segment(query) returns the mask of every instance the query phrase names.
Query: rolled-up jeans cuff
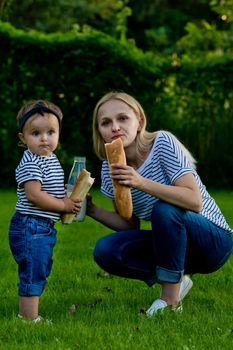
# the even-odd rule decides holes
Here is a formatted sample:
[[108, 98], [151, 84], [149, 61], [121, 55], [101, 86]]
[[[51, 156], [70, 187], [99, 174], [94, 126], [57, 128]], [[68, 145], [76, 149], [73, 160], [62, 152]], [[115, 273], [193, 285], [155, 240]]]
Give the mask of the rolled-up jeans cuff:
[[160, 282], [165, 282], [176, 283], [180, 283], [182, 280], [184, 271], [179, 271], [169, 270], [159, 266], [156, 267], [156, 271], [157, 281]]
[[46, 283], [45, 281], [39, 285], [33, 284], [23, 284], [19, 283], [18, 286], [18, 295], [21, 296], [40, 296], [45, 288]]

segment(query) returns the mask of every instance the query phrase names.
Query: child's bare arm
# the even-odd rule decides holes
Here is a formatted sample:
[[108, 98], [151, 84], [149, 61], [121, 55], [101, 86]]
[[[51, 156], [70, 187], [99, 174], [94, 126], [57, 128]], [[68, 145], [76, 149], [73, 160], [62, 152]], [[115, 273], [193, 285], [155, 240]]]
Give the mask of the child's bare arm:
[[24, 187], [25, 193], [29, 202], [33, 203], [33, 204], [42, 209], [47, 210], [58, 212], [77, 213], [80, 211], [81, 205], [81, 201], [77, 200], [72, 200], [67, 197], [62, 198], [64, 199], [59, 199], [51, 195], [46, 192], [41, 190], [41, 183], [38, 181], [28, 181], [24, 183]]

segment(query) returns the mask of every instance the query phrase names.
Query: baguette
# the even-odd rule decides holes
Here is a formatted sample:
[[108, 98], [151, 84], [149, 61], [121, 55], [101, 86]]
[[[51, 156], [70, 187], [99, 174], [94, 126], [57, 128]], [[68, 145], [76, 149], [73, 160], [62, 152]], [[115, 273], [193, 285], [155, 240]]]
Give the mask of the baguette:
[[[119, 184], [118, 180], [113, 180], [114, 196], [115, 201], [118, 212], [123, 219], [129, 220], [132, 216], [133, 207], [132, 206], [132, 198], [130, 188], [126, 186]], [[107, 158], [110, 168], [112, 163], [116, 163], [126, 165], [126, 158], [123, 145], [121, 138], [117, 138], [116, 140], [112, 141], [112, 143], [105, 143], [105, 147]]]
[[[69, 198], [74, 199], [84, 200], [87, 194], [94, 182], [94, 178], [91, 177], [89, 172], [85, 169], [82, 169], [73, 188], [72, 192]], [[77, 214], [67, 213], [63, 213], [61, 216], [61, 220], [63, 224], [68, 224], [72, 223], [76, 215]]]

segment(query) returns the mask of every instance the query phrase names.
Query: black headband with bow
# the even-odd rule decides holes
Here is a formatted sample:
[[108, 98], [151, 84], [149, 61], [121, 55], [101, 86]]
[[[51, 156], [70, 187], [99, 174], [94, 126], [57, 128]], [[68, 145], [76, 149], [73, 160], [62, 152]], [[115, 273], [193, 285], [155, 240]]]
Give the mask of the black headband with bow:
[[56, 116], [58, 120], [59, 124], [59, 128], [61, 129], [61, 121], [60, 117], [57, 112], [56, 112], [49, 108], [39, 103], [35, 105], [35, 107], [30, 110], [23, 115], [22, 118], [19, 119], [19, 127], [20, 131], [22, 131], [25, 124], [28, 119], [32, 116], [38, 113], [43, 116], [45, 112], [46, 113], [50, 113]]

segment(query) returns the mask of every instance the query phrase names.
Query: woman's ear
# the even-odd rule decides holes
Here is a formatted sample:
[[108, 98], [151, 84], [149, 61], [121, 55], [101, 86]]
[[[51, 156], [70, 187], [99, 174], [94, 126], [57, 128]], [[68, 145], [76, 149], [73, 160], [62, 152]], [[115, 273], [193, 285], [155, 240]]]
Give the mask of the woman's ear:
[[23, 133], [18, 133], [18, 136], [20, 140], [22, 143], [23, 144], [25, 145], [26, 143], [25, 144], [25, 139]]
[[141, 118], [139, 121], [138, 131], [139, 133], [142, 129], [144, 122]]

